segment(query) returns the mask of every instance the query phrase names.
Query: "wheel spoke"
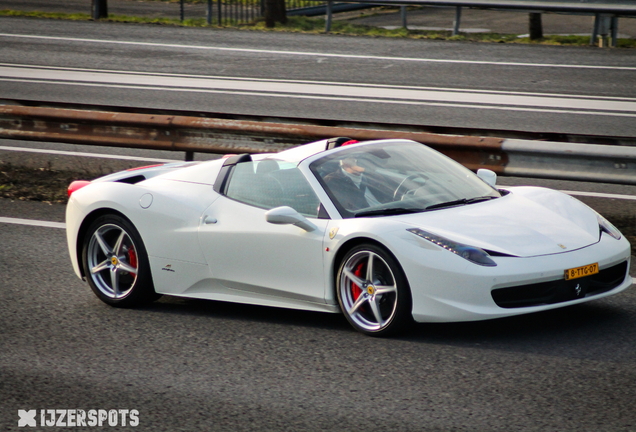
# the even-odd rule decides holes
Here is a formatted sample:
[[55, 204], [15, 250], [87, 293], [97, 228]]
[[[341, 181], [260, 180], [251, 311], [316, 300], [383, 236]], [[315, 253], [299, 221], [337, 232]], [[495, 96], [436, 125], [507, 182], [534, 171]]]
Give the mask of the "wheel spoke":
[[375, 288], [376, 295], [386, 294], [391, 293], [395, 293], [397, 292], [397, 288], [395, 285], [391, 286], [385, 285], [376, 285]]
[[112, 254], [112, 251], [110, 247], [106, 242], [101, 235], [102, 234], [98, 231], [94, 232], [94, 237], [99, 245], [103, 253], [108, 256]]
[[113, 294], [114, 298], [118, 298], [119, 288], [119, 274], [118, 270], [114, 265], [111, 269], [110, 273], [111, 279], [111, 287], [113, 291]]
[[120, 261], [119, 266], [120, 269], [127, 272], [135, 274], [137, 273], [137, 269], [133, 267], [127, 263]]
[[121, 254], [120, 253], [126, 233], [122, 230], [115, 244], [113, 249], [113, 253], [117, 256]]
[[359, 277], [354, 274], [349, 268], [345, 268], [344, 271], [345, 275], [354, 283], [360, 287], [362, 287], [363, 286], [365, 282]]
[[348, 312], [350, 315], [356, 312], [359, 307], [368, 300], [367, 299], [363, 294], [361, 294], [349, 310]]
[[383, 323], [378, 303], [376, 302], [375, 298], [371, 298], [373, 299], [369, 299], [369, 303], [374, 316], [379, 326], [382, 327]]
[[373, 276], [374, 268], [374, 256], [376, 255], [369, 251], [368, 256], [366, 278], [368, 282], [369, 283], [373, 284], [374, 280]]
[[98, 273], [109, 268], [111, 264], [111, 263], [110, 259], [106, 259], [106, 260], [96, 266], [91, 269], [91, 273], [94, 274]]

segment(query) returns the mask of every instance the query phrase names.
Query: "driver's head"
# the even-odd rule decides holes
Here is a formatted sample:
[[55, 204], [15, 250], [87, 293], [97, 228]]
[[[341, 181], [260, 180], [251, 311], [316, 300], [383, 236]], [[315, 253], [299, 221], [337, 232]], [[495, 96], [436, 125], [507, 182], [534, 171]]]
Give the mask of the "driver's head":
[[361, 175], [366, 169], [358, 165], [356, 158], [352, 157], [348, 157], [341, 160], [340, 165], [343, 170], [350, 174], [357, 175]]

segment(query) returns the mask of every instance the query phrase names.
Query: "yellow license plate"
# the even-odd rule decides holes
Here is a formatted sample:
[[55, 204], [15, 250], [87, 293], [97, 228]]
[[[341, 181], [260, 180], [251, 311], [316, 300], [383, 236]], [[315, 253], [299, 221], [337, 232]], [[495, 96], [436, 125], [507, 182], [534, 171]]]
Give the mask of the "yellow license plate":
[[598, 263], [588, 265], [579, 267], [565, 270], [565, 280], [570, 280], [592, 275], [599, 273]]

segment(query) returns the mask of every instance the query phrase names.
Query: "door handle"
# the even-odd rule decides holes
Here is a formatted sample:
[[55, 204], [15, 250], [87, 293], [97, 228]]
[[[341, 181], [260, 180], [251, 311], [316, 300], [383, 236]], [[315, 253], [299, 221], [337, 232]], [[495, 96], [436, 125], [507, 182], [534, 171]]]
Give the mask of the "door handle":
[[209, 216], [205, 216], [204, 221], [205, 224], [215, 224], [218, 222], [216, 218], [213, 217], [208, 215]]

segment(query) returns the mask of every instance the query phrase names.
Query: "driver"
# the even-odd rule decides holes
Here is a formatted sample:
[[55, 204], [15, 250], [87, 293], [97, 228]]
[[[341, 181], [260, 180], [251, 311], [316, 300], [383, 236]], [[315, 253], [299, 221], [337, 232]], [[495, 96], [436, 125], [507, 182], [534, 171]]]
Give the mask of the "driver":
[[376, 206], [388, 201], [377, 187], [378, 181], [367, 172], [366, 168], [359, 165], [356, 158], [350, 156], [341, 160], [337, 169], [324, 177], [325, 183], [332, 192], [343, 207], [350, 211], [355, 211]]

